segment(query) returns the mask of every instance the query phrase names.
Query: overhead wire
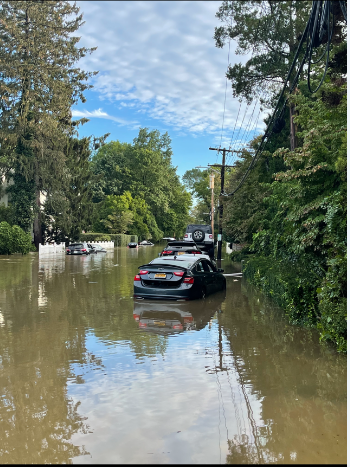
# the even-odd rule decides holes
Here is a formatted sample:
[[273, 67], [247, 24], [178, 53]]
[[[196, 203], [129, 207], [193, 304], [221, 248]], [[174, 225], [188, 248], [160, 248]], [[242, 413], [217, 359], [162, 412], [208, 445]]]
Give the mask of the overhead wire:
[[[231, 193], [224, 193], [224, 196], [233, 196], [243, 184], [249, 173], [252, 169], [257, 161], [262, 151], [266, 144], [266, 140], [267, 136], [271, 130], [272, 123], [274, 123], [276, 114], [287, 86], [289, 80], [296, 63], [298, 57], [303, 43], [306, 37], [309, 28], [310, 20], [310, 16], [304, 31], [293, 60], [293, 61], [286, 78], [281, 92], [278, 101], [276, 105], [272, 116], [265, 132], [262, 138], [254, 156], [246, 172], [243, 176], [238, 185]], [[294, 80], [294, 83], [296, 83], [296, 77], [300, 75], [301, 70], [306, 58], [306, 54], [305, 54], [301, 64]], [[290, 90], [290, 94], [291, 93], [294, 88]], [[281, 115], [281, 113], [278, 114]]]
[[[308, 60], [308, 88], [311, 93], [315, 93], [321, 86], [325, 78], [328, 67], [329, 59], [329, 52], [331, 40], [334, 28], [334, 14], [332, 20], [332, 28], [330, 28], [330, 5], [324, 5], [323, 16], [323, 20], [321, 25], [322, 16], [320, 19], [320, 2], [314, 0], [311, 12], [306, 26], [296, 52], [277, 103], [268, 125], [252, 160], [246, 172], [243, 176], [238, 185], [231, 193], [224, 193], [224, 196], [233, 196], [243, 184], [249, 173], [253, 169], [265, 146], [269, 137], [273, 131], [273, 127], [284, 113], [289, 96], [286, 99], [276, 118], [277, 111], [280, 104], [300, 52], [302, 45], [307, 37], [307, 45], [305, 53], [300, 63], [299, 68], [289, 89], [289, 95], [293, 92], [298, 81], [301, 72], [307, 58]], [[320, 61], [312, 62], [312, 52], [313, 48], [318, 46], [323, 35], [320, 30], [324, 24], [324, 18], [327, 14], [327, 25], [328, 36], [327, 41], [327, 58], [322, 79], [316, 89], [312, 90], [310, 81], [311, 65]], [[346, 9], [345, 4], [340, 2], [345, 21], [347, 22]], [[319, 30], [319, 36], [316, 42], [316, 34]], [[325, 4], [330, 3], [326, 0]], [[324, 10], [328, 8], [327, 12]]]

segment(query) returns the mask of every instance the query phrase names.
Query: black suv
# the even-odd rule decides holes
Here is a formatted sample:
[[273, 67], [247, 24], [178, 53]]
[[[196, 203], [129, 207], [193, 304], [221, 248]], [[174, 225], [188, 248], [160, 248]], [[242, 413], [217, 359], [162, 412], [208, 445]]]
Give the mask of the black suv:
[[211, 225], [205, 225], [189, 224], [186, 229], [186, 232], [183, 240], [190, 242], [195, 242], [198, 247], [205, 252], [212, 258], [214, 257], [214, 240]]

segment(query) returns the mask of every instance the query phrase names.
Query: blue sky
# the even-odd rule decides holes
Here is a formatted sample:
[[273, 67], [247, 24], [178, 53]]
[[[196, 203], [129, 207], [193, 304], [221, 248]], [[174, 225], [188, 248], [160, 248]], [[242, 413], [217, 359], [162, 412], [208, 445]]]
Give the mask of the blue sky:
[[[87, 71], [98, 70], [99, 74], [92, 79], [93, 89], [86, 92], [87, 103], [75, 105], [72, 109], [73, 117], [86, 117], [91, 120], [79, 130], [80, 136], [111, 134], [106, 141], [117, 140], [131, 143], [138, 133], [140, 126], [158, 130], [162, 133], [168, 132], [172, 140], [173, 156], [173, 165], [178, 167], [178, 173], [181, 177], [185, 171], [200, 165], [205, 167], [209, 163], [219, 163], [221, 159], [215, 151], [209, 151], [208, 147], [233, 147], [238, 150], [240, 142], [250, 140], [255, 130], [262, 132], [264, 125], [258, 107], [242, 105], [232, 97], [231, 84], [226, 82], [225, 73], [228, 63], [228, 44], [222, 49], [216, 48], [213, 37], [215, 27], [221, 24], [215, 14], [222, 2], [215, 1], [140, 1], [79, 1], [78, 5], [83, 13], [85, 22], [78, 32], [81, 37], [80, 46], [99, 47], [94, 53], [81, 60], [79, 66]], [[235, 54], [236, 43], [231, 42], [229, 60], [231, 64], [246, 61], [248, 57]], [[226, 88], [226, 99], [224, 123], [223, 116]], [[231, 157], [227, 163], [233, 163]]]

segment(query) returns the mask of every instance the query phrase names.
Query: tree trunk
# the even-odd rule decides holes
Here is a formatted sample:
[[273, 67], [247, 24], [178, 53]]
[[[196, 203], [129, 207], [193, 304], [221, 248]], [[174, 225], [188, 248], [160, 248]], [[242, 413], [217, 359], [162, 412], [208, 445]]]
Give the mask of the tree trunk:
[[40, 194], [40, 190], [38, 187], [38, 175], [36, 175], [36, 205], [37, 211], [34, 218], [33, 230], [34, 236], [34, 242], [35, 246], [39, 251], [39, 246], [42, 242], [42, 237], [41, 216], [41, 209]]

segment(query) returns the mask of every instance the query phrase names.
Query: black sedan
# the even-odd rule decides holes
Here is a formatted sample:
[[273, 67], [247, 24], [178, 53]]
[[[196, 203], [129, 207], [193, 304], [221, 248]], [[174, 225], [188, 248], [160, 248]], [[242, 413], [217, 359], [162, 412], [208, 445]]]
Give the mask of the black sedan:
[[139, 272], [134, 278], [134, 298], [141, 298], [187, 300], [199, 298], [204, 298], [208, 295], [226, 289], [226, 280], [222, 273], [224, 269], [217, 269], [213, 262], [206, 255], [188, 254], [178, 256], [159, 257], [153, 260], [148, 264], [139, 267]]
[[126, 246], [129, 248], [138, 248], [138, 243], [136, 242], [131, 242]]

